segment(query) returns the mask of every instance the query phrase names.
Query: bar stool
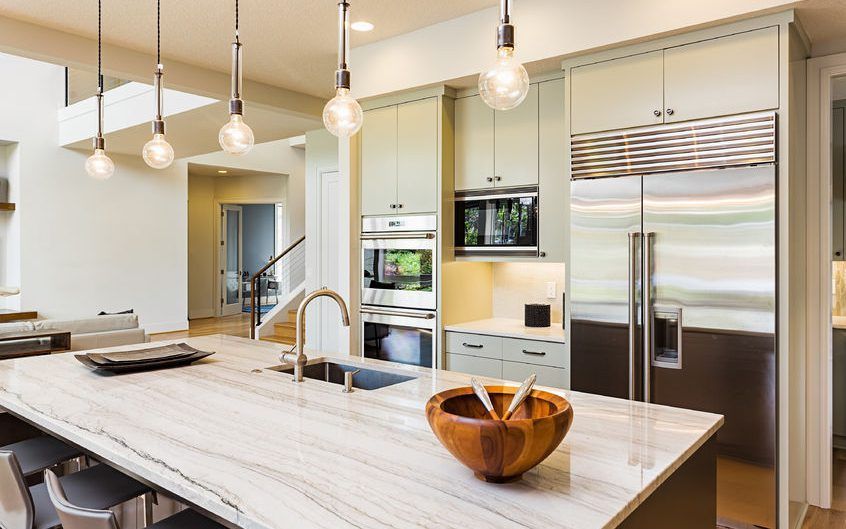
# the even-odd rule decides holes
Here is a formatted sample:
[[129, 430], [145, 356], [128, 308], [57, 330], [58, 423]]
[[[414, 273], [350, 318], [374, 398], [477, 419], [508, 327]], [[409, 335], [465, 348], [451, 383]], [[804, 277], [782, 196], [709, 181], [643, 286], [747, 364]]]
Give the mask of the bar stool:
[[82, 456], [79, 450], [57, 439], [47, 436], [40, 436], [0, 447], [0, 451], [14, 452], [20, 467], [22, 475], [26, 478], [41, 473], [46, 469]]
[[[44, 472], [44, 481], [51, 501], [61, 522], [63, 529], [120, 529], [115, 516], [112, 511], [86, 508], [80, 507], [71, 503], [66, 496], [62, 482], [51, 469]], [[226, 529], [221, 525], [216, 523], [189, 509], [178, 513], [152, 525], [148, 525], [146, 529]]]
[[[0, 451], [0, 527], [7, 529], [52, 529], [62, 526], [58, 515], [51, 502], [45, 482], [27, 488], [20, 464], [14, 452], [8, 451]], [[116, 506], [126, 501], [145, 495], [151, 490], [139, 482], [103, 464], [98, 465], [58, 478], [72, 501], [87, 508], [104, 509]], [[49, 469], [44, 471], [56, 476]]]

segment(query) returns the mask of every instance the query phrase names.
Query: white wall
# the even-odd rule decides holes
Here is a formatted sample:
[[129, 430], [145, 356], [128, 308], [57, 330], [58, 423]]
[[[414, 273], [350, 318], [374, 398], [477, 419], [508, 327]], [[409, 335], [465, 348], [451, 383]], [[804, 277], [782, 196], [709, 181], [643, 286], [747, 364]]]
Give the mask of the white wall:
[[[791, 6], [794, 2], [783, 0], [713, 0], [703, 1], [647, 0], [523, 0], [514, 3], [513, 11], [518, 57], [526, 63], [580, 53], [625, 42], [633, 42], [661, 34], [668, 34], [758, 11]], [[356, 97], [367, 97], [451, 80], [477, 74], [492, 63], [495, 57], [495, 32], [498, 16], [498, 6], [353, 49], [350, 62], [353, 73], [352, 89]]]
[[188, 315], [189, 319], [212, 317], [219, 305], [214, 299], [219, 299], [218, 290], [218, 270], [216, 251], [219, 247], [217, 234], [220, 228], [219, 217], [220, 213], [219, 204], [243, 204], [263, 202], [285, 202], [287, 176], [274, 174], [231, 176], [227, 175], [213, 176], [192, 174], [189, 165], [188, 188]]
[[16, 267], [20, 267], [21, 296], [8, 300], [9, 305], [38, 310], [42, 316], [59, 318], [92, 316], [101, 310], [135, 309], [147, 330], [167, 330], [184, 327], [187, 313], [186, 294], [186, 185], [184, 164], [176, 163], [165, 171], [151, 171], [139, 157], [113, 156], [117, 171], [109, 181], [94, 181], [84, 173], [84, 162], [89, 153], [66, 150], [58, 146], [57, 110], [63, 106], [64, 72], [62, 67], [0, 54], [0, 77], [16, 81], [0, 85], [0, 141], [14, 141], [9, 158], [13, 195], [19, 206], [6, 222], [7, 246], [4, 267], [8, 282], [15, 283]]

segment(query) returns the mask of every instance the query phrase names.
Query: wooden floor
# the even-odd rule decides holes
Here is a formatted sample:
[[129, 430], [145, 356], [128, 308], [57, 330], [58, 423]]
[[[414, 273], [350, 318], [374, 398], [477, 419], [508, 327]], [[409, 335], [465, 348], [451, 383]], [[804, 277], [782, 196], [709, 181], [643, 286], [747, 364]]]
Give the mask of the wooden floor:
[[832, 510], [824, 510], [813, 506], [809, 507], [802, 529], [846, 529], [846, 451], [839, 450], [835, 452], [833, 459], [833, 487]]
[[250, 315], [242, 313], [230, 316], [189, 320], [189, 330], [165, 333], [151, 334], [151, 340], [153, 341], [174, 339], [215, 334], [224, 334], [242, 337], [249, 337]]

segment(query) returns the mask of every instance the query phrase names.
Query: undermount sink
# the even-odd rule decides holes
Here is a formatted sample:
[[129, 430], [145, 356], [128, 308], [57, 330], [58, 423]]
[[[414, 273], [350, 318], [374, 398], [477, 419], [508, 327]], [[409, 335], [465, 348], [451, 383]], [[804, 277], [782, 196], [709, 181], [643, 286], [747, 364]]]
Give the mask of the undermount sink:
[[[364, 390], [373, 390], [412, 380], [418, 377], [403, 375], [345, 364], [328, 361], [322, 361], [304, 366], [303, 377], [318, 380], [340, 385], [344, 385], [344, 373], [359, 370], [353, 377], [353, 387]], [[282, 373], [293, 374], [294, 367], [290, 365], [277, 365], [266, 369]]]

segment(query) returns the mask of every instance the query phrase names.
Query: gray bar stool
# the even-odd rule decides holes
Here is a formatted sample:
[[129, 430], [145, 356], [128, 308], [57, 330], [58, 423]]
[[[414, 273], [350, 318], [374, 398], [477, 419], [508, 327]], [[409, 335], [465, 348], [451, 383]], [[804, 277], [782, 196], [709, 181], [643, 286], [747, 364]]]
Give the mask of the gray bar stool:
[[[53, 529], [61, 526], [58, 515], [51, 502], [45, 483], [27, 487], [21, 467], [15, 454], [9, 451], [0, 451], [0, 527], [7, 529]], [[94, 509], [105, 509], [116, 506], [126, 501], [145, 495], [151, 489], [102, 463], [59, 478], [68, 496], [75, 504]]]
[[[114, 514], [108, 510], [91, 509], [78, 506], [70, 502], [66, 496], [62, 481], [50, 470], [46, 470], [44, 474], [44, 480], [49, 496], [61, 522], [63, 529], [120, 529]], [[191, 510], [185, 510], [152, 525], [148, 525], [146, 529], [226, 529], [221, 525], [216, 523]]]
[[14, 452], [24, 477], [29, 477], [41, 473], [46, 469], [82, 456], [79, 450], [52, 437], [46, 436], [40, 436], [0, 447], [0, 451]]

